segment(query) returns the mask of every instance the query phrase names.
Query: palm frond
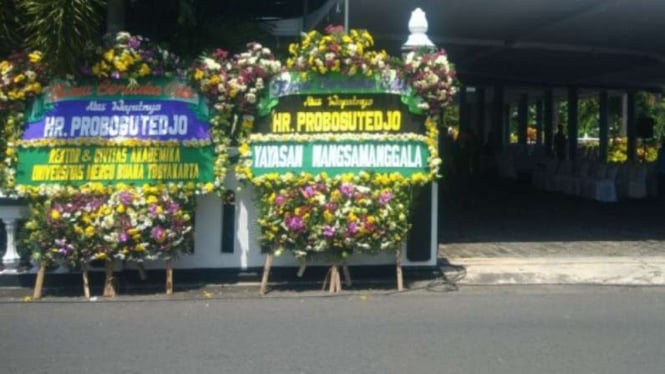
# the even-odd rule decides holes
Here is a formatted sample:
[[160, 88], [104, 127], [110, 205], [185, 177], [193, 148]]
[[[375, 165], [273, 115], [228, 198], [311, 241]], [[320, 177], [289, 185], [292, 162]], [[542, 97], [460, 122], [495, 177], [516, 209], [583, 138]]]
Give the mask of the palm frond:
[[19, 0], [19, 5], [23, 10], [28, 18], [26, 26], [28, 37], [28, 45], [32, 48], [41, 50], [49, 63], [53, 74], [62, 75], [75, 72], [88, 42], [97, 40], [102, 33], [101, 23], [104, 18], [106, 0]]

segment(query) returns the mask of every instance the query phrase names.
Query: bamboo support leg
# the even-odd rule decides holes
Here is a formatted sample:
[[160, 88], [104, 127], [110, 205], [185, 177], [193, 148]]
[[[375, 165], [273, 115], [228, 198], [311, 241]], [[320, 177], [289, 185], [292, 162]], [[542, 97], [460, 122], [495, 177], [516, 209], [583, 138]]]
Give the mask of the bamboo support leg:
[[113, 271], [114, 265], [112, 260], [106, 260], [105, 265], [105, 284], [103, 294], [104, 297], [116, 297], [116, 291], [114, 286], [114, 282]]
[[338, 272], [337, 266], [335, 264], [331, 266], [330, 273], [330, 277], [329, 292], [332, 293], [336, 293], [337, 283], [336, 285], [337, 280]]
[[33, 299], [36, 300], [41, 299], [45, 274], [46, 269], [44, 264], [40, 263], [39, 269], [37, 273], [35, 284], [35, 287], [33, 293]]
[[83, 285], [84, 297], [89, 300], [91, 296], [90, 292], [89, 281], [88, 265], [86, 262], [82, 262], [81, 265], [82, 275], [83, 281]]
[[332, 276], [332, 268], [329, 268], [323, 281], [322, 288], [322, 289], [320, 290], [325, 291], [328, 286], [329, 282], [331, 282]]
[[337, 293], [341, 292], [342, 288], [341, 283], [341, 277], [339, 269], [339, 267], [336, 267], [335, 282], [335, 293]]
[[397, 286], [397, 290], [399, 291], [403, 291], [403, 276], [401, 262], [401, 251], [399, 248], [396, 252], [396, 268]]
[[166, 260], [166, 295], [172, 295], [173, 293], [173, 270], [172, 261], [173, 260], [170, 259]]
[[268, 253], [266, 256], [264, 266], [261, 284], [260, 287], [260, 295], [265, 295], [267, 289], [267, 285], [271, 266], [272, 266], [273, 257], [273, 253]]

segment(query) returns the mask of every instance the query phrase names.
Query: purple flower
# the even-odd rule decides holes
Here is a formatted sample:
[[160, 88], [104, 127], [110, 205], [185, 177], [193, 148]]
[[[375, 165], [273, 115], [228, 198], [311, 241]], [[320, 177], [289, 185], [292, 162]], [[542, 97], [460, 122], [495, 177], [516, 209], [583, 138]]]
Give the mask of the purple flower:
[[326, 210], [331, 211], [331, 212], [337, 209], [337, 204], [333, 202], [326, 202], [325, 206]]
[[385, 205], [392, 200], [394, 196], [392, 192], [388, 191], [383, 191], [380, 193], [379, 200], [379, 205], [383, 206]]
[[119, 241], [122, 243], [127, 242], [129, 240], [129, 236], [128, 233], [123, 231], [119, 236]]
[[336, 230], [334, 226], [326, 225], [324, 225], [323, 228], [323, 235], [326, 239], [330, 239], [333, 237], [334, 237]]
[[343, 183], [339, 188], [340, 193], [347, 198], [352, 196], [354, 191], [354, 186], [348, 183]]
[[276, 196], [275, 201], [276, 206], [280, 207], [285, 204], [286, 200], [286, 197], [283, 195], [280, 194]]
[[160, 226], [155, 226], [151, 231], [151, 238], [158, 242], [160, 242], [164, 240], [165, 236], [165, 230]]
[[117, 71], [115, 71], [111, 74], [112, 78], [116, 79], [120, 79], [120, 73]]
[[180, 208], [180, 206], [176, 203], [172, 201], [170, 203], [169, 201], [167, 212], [169, 214], [175, 214]]
[[350, 222], [347, 226], [346, 231], [346, 235], [347, 237], [355, 235], [358, 229], [358, 225], [354, 222]]
[[303, 189], [301, 189], [301, 192], [305, 198], [309, 198], [315, 195], [316, 193], [316, 191], [313, 186], [307, 186]]
[[127, 192], [121, 192], [119, 196], [119, 198], [120, 202], [124, 205], [129, 205], [132, 203], [133, 197], [131, 193]]
[[157, 215], [157, 205], [155, 204], [151, 204], [148, 208], [150, 214], [153, 215]]
[[304, 222], [302, 218], [298, 216], [291, 216], [286, 219], [286, 227], [293, 231], [300, 231], [304, 229]]
[[141, 45], [141, 41], [137, 38], [135, 37], [130, 37], [127, 43], [127, 46], [131, 49], [136, 49]]

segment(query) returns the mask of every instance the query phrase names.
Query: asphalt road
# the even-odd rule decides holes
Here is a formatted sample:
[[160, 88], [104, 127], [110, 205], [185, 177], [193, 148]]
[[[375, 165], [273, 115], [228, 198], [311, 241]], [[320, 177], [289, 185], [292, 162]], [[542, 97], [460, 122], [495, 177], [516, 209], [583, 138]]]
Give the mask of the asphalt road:
[[465, 287], [456, 292], [439, 293], [423, 291], [389, 295], [355, 292], [333, 297], [314, 297], [309, 293], [275, 293], [266, 298], [225, 297], [208, 299], [164, 300], [157, 298], [130, 298], [109, 302], [80, 302], [66, 298], [37, 303], [0, 302], [0, 373], [404, 373], [663, 373], [665, 369], [665, 288], [555, 287], [501, 287], [477, 288]]

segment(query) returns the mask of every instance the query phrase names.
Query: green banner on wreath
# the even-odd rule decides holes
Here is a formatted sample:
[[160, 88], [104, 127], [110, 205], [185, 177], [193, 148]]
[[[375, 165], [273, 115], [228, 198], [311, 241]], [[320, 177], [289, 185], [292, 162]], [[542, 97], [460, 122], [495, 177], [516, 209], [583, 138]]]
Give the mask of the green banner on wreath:
[[299, 142], [264, 142], [251, 144], [251, 172], [256, 176], [272, 173], [283, 173], [290, 172], [295, 173], [306, 172], [314, 174], [326, 172], [329, 176], [333, 176], [345, 173], [356, 173], [362, 171], [369, 171], [379, 173], [388, 173], [397, 172], [405, 176], [410, 176], [416, 173], [427, 173], [429, 152], [426, 144], [419, 141], [342, 141], [336, 142], [314, 141], [305, 143]]
[[77, 147], [73, 146], [29, 148], [20, 148], [18, 154], [20, 161], [17, 170], [17, 183], [22, 185], [61, 184], [80, 185], [90, 182], [104, 183], [151, 184], [173, 182], [198, 182], [205, 183], [213, 180], [213, 166], [214, 154], [212, 146], [199, 147], [173, 146], [162, 146], [128, 147], [110, 146], [112, 147], [97, 146]]

